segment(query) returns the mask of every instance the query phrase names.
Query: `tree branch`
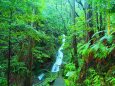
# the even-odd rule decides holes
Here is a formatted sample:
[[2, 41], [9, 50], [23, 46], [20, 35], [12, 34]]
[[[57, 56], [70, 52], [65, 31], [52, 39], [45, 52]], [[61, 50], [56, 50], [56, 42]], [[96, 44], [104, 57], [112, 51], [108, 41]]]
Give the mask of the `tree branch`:
[[[73, 10], [72, 7], [73, 8], [71, 4], [70, 0], [68, 0], [68, 1], [72, 10]], [[75, 12], [75, 16], [79, 17], [80, 16], [76, 13], [78, 12]]]

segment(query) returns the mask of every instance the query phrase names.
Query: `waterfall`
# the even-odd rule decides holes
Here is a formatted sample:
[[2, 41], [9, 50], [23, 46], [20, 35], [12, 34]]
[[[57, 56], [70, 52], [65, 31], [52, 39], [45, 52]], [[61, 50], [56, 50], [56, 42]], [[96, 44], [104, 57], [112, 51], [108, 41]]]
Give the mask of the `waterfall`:
[[60, 48], [59, 48], [57, 53], [56, 60], [52, 68], [51, 72], [58, 72], [62, 63], [63, 59], [63, 52], [62, 52], [64, 44], [65, 44], [65, 35], [63, 34], [62, 44]]

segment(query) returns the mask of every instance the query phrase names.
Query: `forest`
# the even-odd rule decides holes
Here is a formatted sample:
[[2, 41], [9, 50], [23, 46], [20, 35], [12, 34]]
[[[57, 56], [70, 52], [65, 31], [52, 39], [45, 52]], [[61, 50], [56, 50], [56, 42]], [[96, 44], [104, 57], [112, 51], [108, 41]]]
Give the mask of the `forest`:
[[0, 0], [0, 86], [115, 86], [115, 0]]

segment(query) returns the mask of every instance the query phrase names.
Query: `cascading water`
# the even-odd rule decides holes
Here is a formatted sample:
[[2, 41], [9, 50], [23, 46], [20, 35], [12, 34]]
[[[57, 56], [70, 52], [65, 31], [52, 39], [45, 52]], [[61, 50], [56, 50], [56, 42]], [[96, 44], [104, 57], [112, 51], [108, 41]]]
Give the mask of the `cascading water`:
[[65, 35], [63, 34], [62, 44], [57, 53], [56, 60], [52, 68], [51, 72], [58, 72], [63, 60], [63, 52], [62, 52], [64, 44], [65, 44]]
[[[65, 35], [63, 34], [62, 44], [57, 53], [56, 60], [52, 68], [51, 72], [58, 72], [60, 67], [62, 63], [63, 57], [63, 52], [62, 52], [64, 44], [65, 44]], [[44, 73], [41, 73], [38, 77], [39, 80], [43, 80], [43, 79], [45, 75]]]

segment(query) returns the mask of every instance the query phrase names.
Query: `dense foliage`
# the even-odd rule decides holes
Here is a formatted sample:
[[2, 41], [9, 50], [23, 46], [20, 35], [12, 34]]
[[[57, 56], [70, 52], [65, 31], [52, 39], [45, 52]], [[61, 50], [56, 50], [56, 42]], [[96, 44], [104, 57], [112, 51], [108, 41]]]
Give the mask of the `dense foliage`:
[[[33, 83], [39, 86], [38, 82], [39, 82], [36, 78], [40, 73], [45, 72], [47, 76], [44, 78], [46, 78], [43, 82], [44, 86], [50, 86], [51, 82], [59, 75], [52, 75], [50, 71], [53, 64], [55, 60], [56, 53], [59, 47], [62, 43], [62, 34], [66, 34], [66, 40], [63, 51], [64, 55], [63, 62], [60, 74], [64, 79], [66, 86], [114, 86], [115, 84], [115, 19], [115, 0], [0, 0], [0, 58], [0, 86], [32, 86]], [[67, 72], [72, 73], [67, 77]]]

